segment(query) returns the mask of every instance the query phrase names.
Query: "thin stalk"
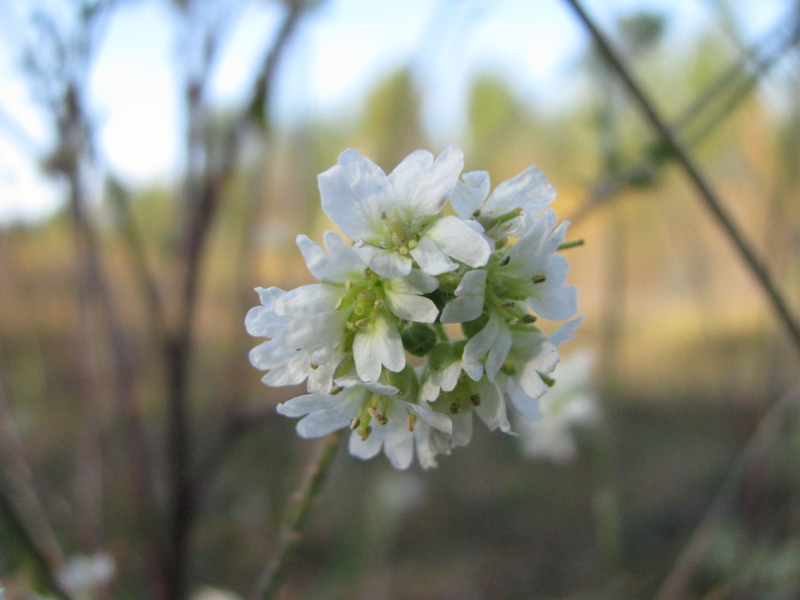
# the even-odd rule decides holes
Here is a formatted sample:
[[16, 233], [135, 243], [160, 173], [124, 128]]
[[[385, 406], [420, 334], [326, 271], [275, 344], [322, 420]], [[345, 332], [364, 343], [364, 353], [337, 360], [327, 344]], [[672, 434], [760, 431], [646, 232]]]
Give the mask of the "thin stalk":
[[303, 530], [309, 517], [310, 510], [321, 489], [326, 475], [332, 463], [343, 429], [327, 436], [323, 441], [319, 454], [309, 468], [304, 482], [294, 496], [294, 506], [284, 527], [274, 561], [264, 572], [258, 581], [252, 599], [272, 600], [280, 590], [287, 576], [289, 564], [298, 547], [303, 535]]
[[602, 33], [578, 0], [565, 0], [591, 34], [601, 54], [617, 74], [653, 128], [659, 136], [664, 147], [672, 154], [691, 180], [708, 210], [725, 232], [734, 245], [740, 256], [763, 289], [779, 319], [783, 324], [796, 350], [800, 353], [800, 327], [790, 312], [787, 304], [773, 282], [769, 273], [723, 207], [716, 193], [690, 157], [687, 151], [674, 135], [615, 50], [611, 46]]
[[667, 600], [686, 597], [686, 586], [694, 568], [706, 547], [711, 533], [720, 526], [730, 502], [748, 469], [767, 453], [781, 426], [785, 422], [790, 408], [795, 405], [800, 397], [800, 383], [797, 383], [776, 401], [762, 418], [757, 428], [732, 467], [701, 521], [695, 529], [655, 597], [655, 600]]

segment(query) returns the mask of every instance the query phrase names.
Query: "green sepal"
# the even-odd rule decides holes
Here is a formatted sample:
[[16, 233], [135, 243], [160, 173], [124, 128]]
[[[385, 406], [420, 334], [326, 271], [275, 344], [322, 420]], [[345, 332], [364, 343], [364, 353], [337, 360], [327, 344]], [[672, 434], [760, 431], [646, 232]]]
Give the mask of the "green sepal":
[[467, 322], [461, 323], [461, 329], [467, 339], [471, 339], [485, 327], [489, 319], [489, 315], [487, 311], [484, 311], [479, 318]]

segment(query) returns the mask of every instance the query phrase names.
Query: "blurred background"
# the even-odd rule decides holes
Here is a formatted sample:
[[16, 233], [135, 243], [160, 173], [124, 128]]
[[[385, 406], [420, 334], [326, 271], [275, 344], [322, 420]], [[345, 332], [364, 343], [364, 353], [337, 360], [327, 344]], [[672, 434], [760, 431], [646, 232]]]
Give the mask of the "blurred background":
[[[246, 355], [258, 341], [245, 335], [243, 317], [258, 300], [254, 286], [290, 288], [311, 281], [293, 239], [302, 232], [319, 241], [331, 224], [320, 210], [316, 177], [351, 146], [389, 171], [413, 149], [442, 150], [452, 142], [465, 148], [466, 170], [489, 170], [494, 185], [536, 163], [559, 191], [553, 208], [585, 246], [566, 250], [584, 321], [576, 339], [564, 345], [548, 425], [520, 428], [519, 438], [477, 430], [472, 443], [441, 459], [436, 470], [395, 472], [383, 457], [363, 464], [340, 448], [281, 596], [287, 599], [800, 598], [800, 426], [797, 409], [800, 350], [757, 279], [603, 58], [567, 1], [412, 0], [400, 3], [363, 0], [0, 0], [0, 579], [8, 598], [246, 598], [270, 561], [289, 500], [317, 446], [295, 435], [293, 421], [275, 415], [275, 404], [304, 390], [266, 388]], [[794, 319], [800, 319], [800, 5], [792, 0], [586, 0], [585, 7], [675, 133], [754, 253], [761, 259]]]

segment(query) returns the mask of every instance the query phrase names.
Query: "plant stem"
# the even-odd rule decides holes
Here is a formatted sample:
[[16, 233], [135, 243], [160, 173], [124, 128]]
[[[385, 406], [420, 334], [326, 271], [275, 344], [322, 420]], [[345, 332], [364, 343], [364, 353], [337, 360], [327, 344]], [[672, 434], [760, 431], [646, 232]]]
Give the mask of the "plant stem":
[[601, 54], [617, 74], [648, 120], [661, 139], [664, 146], [675, 158], [689, 177], [706, 206], [730, 239], [768, 297], [774, 309], [789, 335], [796, 349], [800, 352], [800, 327], [791, 314], [785, 301], [773, 282], [766, 268], [757, 257], [721, 204], [715, 192], [662, 118], [623, 62], [578, 0], [564, 0], [575, 12], [592, 36]]
[[275, 557], [271, 565], [262, 575], [257, 583], [253, 598], [267, 600], [275, 598], [287, 576], [289, 563], [302, 538], [304, 527], [308, 519], [313, 502], [319, 493], [336, 451], [343, 429], [328, 435], [323, 441], [319, 454], [307, 471], [305, 480], [294, 496], [294, 506], [289, 518], [284, 526]]

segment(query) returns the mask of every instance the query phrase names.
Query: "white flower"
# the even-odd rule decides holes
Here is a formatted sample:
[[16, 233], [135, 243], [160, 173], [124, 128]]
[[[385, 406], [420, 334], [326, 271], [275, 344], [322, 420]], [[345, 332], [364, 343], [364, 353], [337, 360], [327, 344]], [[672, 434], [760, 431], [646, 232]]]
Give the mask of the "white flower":
[[557, 382], [540, 400], [541, 418], [534, 421], [519, 419], [516, 425], [520, 435], [519, 439], [525, 454], [533, 458], [546, 458], [559, 463], [565, 463], [574, 459], [579, 449], [573, 434], [576, 428], [595, 426], [601, 420], [601, 411], [598, 398], [591, 386], [591, 375], [594, 359], [591, 353], [582, 352], [565, 359], [556, 370]]
[[436, 289], [439, 285], [435, 278], [414, 268], [406, 277], [383, 279], [370, 270], [352, 249], [346, 246], [340, 236], [327, 231], [324, 237], [327, 253], [317, 244], [305, 236], [298, 236], [298, 243], [309, 269], [322, 282], [303, 286], [287, 292], [274, 288], [260, 291], [263, 306], [251, 309], [246, 322], [249, 334], [273, 338], [251, 351], [251, 362], [259, 369], [273, 369], [263, 378], [267, 385], [290, 385], [299, 383], [308, 378], [314, 385], [308, 389], [317, 393], [330, 391], [334, 371], [346, 352], [351, 350], [357, 372], [363, 381], [377, 381], [384, 366], [392, 372], [400, 372], [405, 366], [405, 354], [397, 324], [398, 319], [432, 323], [439, 314], [435, 304], [423, 295]]
[[531, 166], [517, 176], [498, 185], [489, 196], [490, 182], [489, 174], [483, 171], [465, 173], [457, 183], [450, 198], [451, 204], [461, 219], [475, 219], [482, 224], [490, 238], [498, 240], [506, 236], [519, 237], [520, 219], [521, 215], [537, 215], [549, 205], [556, 197], [556, 192], [536, 166]]
[[99, 553], [91, 556], [79, 555], [70, 557], [59, 574], [59, 581], [64, 588], [77, 597], [87, 597], [100, 588], [110, 583], [116, 573], [116, 563], [111, 555], [105, 553]]
[[380, 383], [365, 383], [352, 379], [337, 380], [341, 385], [336, 394], [322, 395], [310, 394], [298, 397], [278, 405], [278, 412], [288, 417], [303, 417], [296, 426], [298, 434], [306, 438], [319, 437], [345, 427], [353, 429], [349, 444], [350, 454], [363, 459], [371, 458], [383, 450], [395, 468], [406, 469], [413, 460], [415, 441], [414, 430], [419, 421], [448, 435], [452, 430], [452, 424], [447, 416], [433, 412], [429, 407], [412, 403], [400, 398], [401, 393], [398, 387]]
[[434, 275], [457, 269], [454, 259], [474, 267], [485, 264], [491, 251], [489, 245], [475, 228], [454, 216], [443, 216], [442, 211], [463, 167], [463, 155], [459, 148], [450, 145], [435, 161], [431, 153], [421, 150], [411, 153], [388, 177], [377, 165], [354, 150], [347, 150], [340, 155], [337, 165], [319, 175], [318, 179], [323, 209], [345, 234], [356, 242], [355, 251], [378, 275], [391, 278], [409, 275], [415, 260], [423, 272]]
[[[350, 426], [350, 453], [366, 460], [383, 451], [396, 468], [407, 469], [415, 453], [424, 469], [436, 466], [436, 457], [471, 441], [475, 412], [488, 428], [510, 433], [508, 402], [529, 419], [540, 415], [539, 399], [553, 382], [549, 376], [559, 361], [558, 346], [572, 336], [581, 319], [572, 319], [548, 337], [535, 325], [536, 319], [567, 320], [577, 312], [575, 287], [566, 286], [568, 263], [557, 252], [564, 240], [567, 224], [557, 225], [555, 214], [547, 208], [556, 194], [535, 166], [498, 186], [491, 194], [488, 173], [470, 172], [458, 179], [464, 164], [461, 150], [452, 145], [436, 158], [426, 150], [412, 153], [387, 176], [378, 166], [352, 149], [341, 153], [337, 165], [318, 176], [323, 210], [352, 241], [332, 232], [324, 233], [324, 248], [302, 234], [296, 239], [308, 268], [318, 282], [289, 290], [257, 288], [262, 304], [249, 311], [245, 322], [249, 334], [267, 339], [250, 352], [251, 363], [267, 372], [262, 381], [268, 385], [294, 385], [306, 380], [309, 393], [279, 405], [280, 414], [300, 418], [296, 429], [302, 437], [316, 437]], [[459, 324], [464, 338], [450, 339], [453, 329], [444, 324]], [[443, 214], [448, 199], [458, 216]], [[413, 369], [406, 353], [421, 358]]]
[[255, 288], [260, 297], [262, 304], [249, 310], [245, 322], [247, 331], [251, 336], [271, 338], [252, 349], [249, 356], [252, 363], [256, 368], [269, 371], [261, 380], [268, 386], [279, 386], [296, 385], [307, 379], [312, 372], [312, 352], [286, 345], [283, 340], [283, 334], [286, 327], [293, 321], [293, 317], [278, 314], [275, 309], [275, 303], [287, 293], [283, 290], [273, 287], [266, 289]]

